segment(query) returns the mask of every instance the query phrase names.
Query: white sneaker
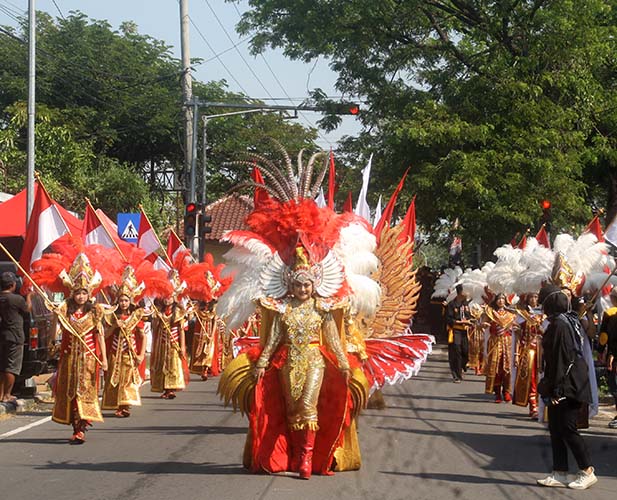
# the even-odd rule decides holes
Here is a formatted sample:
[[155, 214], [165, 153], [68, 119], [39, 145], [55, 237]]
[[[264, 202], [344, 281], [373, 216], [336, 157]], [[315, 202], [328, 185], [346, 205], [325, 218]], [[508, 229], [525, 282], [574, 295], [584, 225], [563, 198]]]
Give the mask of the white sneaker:
[[568, 483], [568, 474], [564, 472], [557, 471], [553, 471], [553, 473], [543, 479], [538, 479], [537, 484], [542, 486], [549, 487], [563, 487], [565, 488]]
[[595, 475], [593, 467], [590, 473], [587, 473], [580, 469], [577, 474], [576, 479], [568, 484], [568, 487], [572, 489], [583, 490], [588, 488], [594, 484], [597, 483], [598, 479]]

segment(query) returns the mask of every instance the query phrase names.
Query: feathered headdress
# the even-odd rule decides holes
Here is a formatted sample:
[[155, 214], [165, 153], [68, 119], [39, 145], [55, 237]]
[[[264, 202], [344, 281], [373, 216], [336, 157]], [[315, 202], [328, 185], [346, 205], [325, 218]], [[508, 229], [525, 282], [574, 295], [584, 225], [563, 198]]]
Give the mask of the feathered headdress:
[[58, 276], [67, 289], [73, 292], [84, 289], [90, 294], [102, 284], [102, 277], [99, 272], [92, 269], [89, 259], [84, 253], [78, 254], [68, 272], [64, 268]]
[[436, 279], [434, 286], [434, 290], [430, 298], [436, 299], [451, 300], [451, 294], [454, 293], [455, 287], [459, 279], [463, 273], [462, 269], [458, 265], [457, 267], [445, 269], [443, 273]]
[[141, 297], [146, 288], [145, 282], [139, 282], [136, 277], [134, 268], [130, 265], [128, 265], [123, 272], [122, 283], [116, 288], [116, 297], [125, 296], [129, 298], [132, 303], [134, 303]]
[[174, 259], [174, 266], [178, 269], [180, 278], [186, 285], [186, 295], [192, 299], [206, 302], [210, 302], [219, 298], [229, 287], [233, 281], [233, 277], [223, 277], [222, 273], [225, 267], [223, 264], [215, 265], [212, 254], [206, 254], [203, 262], [197, 263], [192, 261], [190, 257], [190, 250], [185, 252], [179, 252], [178, 256]]
[[[326, 207], [318, 207], [314, 200], [317, 195], [327, 168], [327, 154], [323, 152], [313, 154], [305, 165], [302, 150], [299, 154], [296, 172], [288, 154], [280, 144], [273, 141], [282, 158], [279, 163], [261, 155], [249, 154], [249, 161], [239, 163], [253, 168], [256, 162], [267, 181], [266, 185], [251, 181], [246, 183], [266, 190], [272, 197], [263, 201], [245, 220], [251, 231], [231, 231], [222, 239], [235, 245], [225, 256], [229, 263], [224, 273], [234, 276], [234, 282], [219, 301], [218, 312], [226, 321], [229, 328], [234, 328], [242, 324], [254, 310], [254, 301], [262, 297], [280, 298], [286, 295], [291, 281], [296, 278], [311, 279], [316, 293], [323, 297], [350, 297], [353, 308], [374, 311], [379, 302], [379, 285], [370, 279], [370, 273], [377, 268], [373, 258], [366, 258], [366, 263], [360, 266], [357, 255], [351, 255], [355, 248], [357, 254], [366, 255], [375, 249], [375, 239], [367, 223], [353, 214], [338, 214]], [[323, 155], [324, 160], [314, 180], [315, 164]], [[354, 246], [348, 239], [350, 234], [358, 235], [358, 245]], [[371, 296], [369, 300], [353, 300], [356, 295]]]

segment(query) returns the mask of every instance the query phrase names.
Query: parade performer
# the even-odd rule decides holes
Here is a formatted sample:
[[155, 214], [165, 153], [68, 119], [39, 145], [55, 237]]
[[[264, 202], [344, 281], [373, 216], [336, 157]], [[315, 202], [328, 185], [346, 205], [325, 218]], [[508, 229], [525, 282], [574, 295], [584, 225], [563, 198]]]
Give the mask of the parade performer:
[[543, 330], [542, 325], [545, 320], [545, 316], [539, 306], [537, 293], [526, 294], [524, 307], [518, 309], [520, 330], [517, 336], [515, 360], [516, 373], [513, 403], [519, 406], [529, 406], [529, 417], [535, 420], [538, 416], [538, 403], [537, 384], [541, 370], [541, 342]]
[[260, 313], [260, 345], [241, 354], [228, 365], [220, 380], [219, 393], [249, 415], [249, 429], [244, 458], [244, 466], [255, 472], [297, 471], [300, 477], [308, 479], [312, 473], [329, 474], [333, 471], [360, 467], [360, 457], [354, 418], [367, 401], [369, 385], [358, 359], [345, 352], [345, 311], [349, 306], [352, 286], [346, 279], [343, 264], [335, 248], [345, 228], [371, 236], [369, 226], [354, 214], [338, 215], [326, 208], [319, 208], [313, 200], [327, 166], [323, 165], [317, 181], [312, 182], [313, 166], [318, 157], [314, 155], [306, 165], [299, 162], [297, 180], [288, 156], [281, 148], [285, 161], [284, 173], [269, 161], [259, 167], [272, 182], [272, 186], [259, 185], [272, 195], [246, 219], [251, 231], [234, 231], [225, 237], [236, 246], [229, 252], [236, 273], [232, 286], [219, 302], [219, 309], [230, 330], [242, 326], [257, 306]]
[[448, 328], [448, 358], [452, 376], [455, 383], [460, 383], [463, 378], [463, 372], [467, 370], [469, 346], [468, 332], [471, 327], [471, 313], [467, 296], [464, 291], [462, 283], [455, 286], [456, 292], [456, 296], [453, 300], [449, 302], [446, 311], [446, 320]]
[[[234, 282], [217, 307], [229, 329], [240, 328], [257, 307], [261, 316], [259, 345], [250, 347], [249, 339], [241, 339], [245, 349], [228, 366], [220, 379], [219, 392], [223, 398], [248, 415], [250, 423], [244, 458], [244, 466], [255, 472], [298, 471], [301, 478], [308, 478], [312, 473], [329, 474], [335, 471], [359, 469], [361, 462], [355, 417], [364, 406], [371, 386], [404, 379], [417, 371], [428, 350], [426, 336], [412, 340], [411, 334], [400, 341], [388, 338], [366, 339], [357, 339], [360, 322], [374, 323], [384, 290], [372, 277], [381, 263], [375, 253], [376, 239], [368, 222], [352, 213], [337, 214], [327, 207], [319, 208], [314, 201], [327, 168], [326, 161], [313, 182], [313, 166], [320, 154], [314, 155], [305, 165], [300, 152], [296, 173], [284, 148], [276, 144], [284, 160], [282, 167], [266, 157], [253, 155], [270, 184], [257, 184], [270, 195], [246, 218], [250, 231], [231, 231], [224, 238], [235, 245], [226, 255], [229, 271], [234, 273]], [[383, 306], [393, 308], [394, 314], [384, 310], [378, 322], [401, 334], [409, 324], [410, 313], [387, 300]], [[404, 279], [409, 275], [388, 268], [381, 270], [384, 286]], [[406, 309], [405, 295], [414, 291], [403, 287], [384, 296]], [[376, 356], [368, 356], [369, 341], [392, 363], [388, 371]], [[387, 248], [392, 255], [400, 254], [399, 244]], [[398, 362], [402, 351], [409, 355], [408, 363]], [[398, 322], [407, 313], [407, 324]], [[246, 166], [253, 168], [253, 161], [247, 161]], [[390, 236], [396, 240], [400, 231]]]
[[200, 375], [203, 381], [210, 375], [218, 376], [223, 369], [224, 357], [223, 352], [228, 335], [225, 324], [216, 313], [216, 303], [221, 294], [227, 290], [233, 279], [229, 277], [222, 278], [221, 274], [224, 268], [223, 264], [215, 265], [211, 254], [206, 254], [203, 262], [195, 263], [185, 251], [185, 255], [181, 254], [174, 260], [174, 264], [179, 273], [180, 278], [186, 285], [185, 294], [198, 303], [192, 307], [195, 321], [195, 326], [191, 349], [190, 372]]
[[176, 269], [172, 269], [169, 273], [169, 280], [172, 284], [174, 290], [172, 294], [155, 302], [153, 309], [152, 324], [153, 342], [150, 369], [151, 385], [151, 391], [161, 393], [161, 399], [172, 399], [176, 398], [176, 392], [185, 388], [189, 380], [186, 358], [185, 331], [187, 324], [187, 312], [180, 301], [186, 289], [186, 283], [182, 282]]
[[146, 341], [144, 333], [144, 317], [148, 316], [143, 308], [136, 305], [136, 301], [146, 288], [144, 283], [138, 283], [133, 266], [127, 266], [124, 272], [123, 281], [117, 290], [117, 308], [115, 313], [106, 317], [107, 326], [107, 340], [109, 356], [109, 368], [106, 373], [102, 404], [102, 409], [114, 409], [117, 417], [130, 417], [131, 406], [141, 406], [141, 401], [139, 390], [142, 382], [142, 378], [139, 368], [145, 358]]
[[69, 295], [65, 302], [53, 309], [62, 340], [54, 393], [55, 399], [52, 415], [53, 421], [73, 426], [73, 434], [69, 441], [73, 444], [81, 444], [85, 442], [85, 433], [92, 422], [103, 422], [98, 396], [98, 378], [100, 369], [107, 370], [107, 361], [102, 322], [104, 315], [102, 306], [93, 302], [92, 296], [102, 283], [102, 276], [91, 268], [89, 258], [83, 253], [79, 253], [68, 272], [63, 269], [59, 276]]
[[495, 403], [512, 401], [511, 392], [512, 348], [512, 338], [513, 332], [516, 327], [516, 314], [506, 309], [507, 299], [505, 294], [501, 293], [494, 296], [491, 306], [485, 309], [484, 320], [489, 332], [489, 336], [487, 344], [487, 352], [484, 372], [486, 377], [485, 390], [486, 394], [495, 393]]

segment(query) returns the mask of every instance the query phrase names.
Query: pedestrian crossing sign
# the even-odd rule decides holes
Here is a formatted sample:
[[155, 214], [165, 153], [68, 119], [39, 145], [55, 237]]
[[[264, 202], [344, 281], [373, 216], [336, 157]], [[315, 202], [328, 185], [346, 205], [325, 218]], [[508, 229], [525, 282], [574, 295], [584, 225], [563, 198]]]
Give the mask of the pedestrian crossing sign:
[[118, 236], [125, 241], [136, 244], [138, 241], [140, 217], [140, 213], [118, 213], [117, 218]]

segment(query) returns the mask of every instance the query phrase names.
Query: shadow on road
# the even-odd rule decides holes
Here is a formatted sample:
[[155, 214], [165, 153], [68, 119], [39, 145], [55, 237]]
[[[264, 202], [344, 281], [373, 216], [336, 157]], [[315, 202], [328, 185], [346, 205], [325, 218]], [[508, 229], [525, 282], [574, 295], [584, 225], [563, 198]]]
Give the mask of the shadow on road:
[[178, 474], [223, 475], [246, 475], [250, 473], [241, 466], [236, 463], [232, 464], [219, 464], [208, 462], [199, 463], [187, 462], [114, 462], [92, 463], [59, 462], [36, 466], [35, 469], [42, 470], [60, 470], [106, 472], [117, 472], [147, 474]]

